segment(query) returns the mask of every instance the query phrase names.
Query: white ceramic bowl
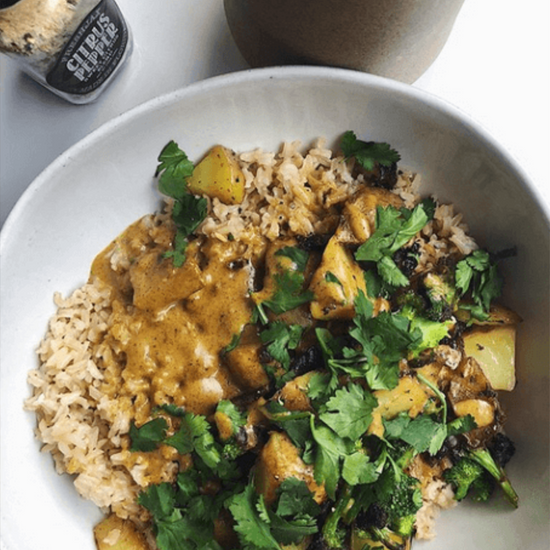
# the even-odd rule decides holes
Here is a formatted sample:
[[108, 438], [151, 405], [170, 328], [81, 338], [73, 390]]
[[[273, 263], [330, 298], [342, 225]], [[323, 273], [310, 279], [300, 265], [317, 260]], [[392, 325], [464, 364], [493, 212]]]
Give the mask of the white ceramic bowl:
[[92, 524], [101, 517], [93, 505], [78, 497], [69, 477], [55, 474], [50, 455], [39, 453], [39, 443], [33, 438], [34, 416], [22, 410], [23, 399], [29, 394], [25, 373], [36, 365], [34, 351], [54, 310], [52, 297], [55, 290], [67, 294], [85, 281], [93, 257], [133, 220], [155, 209], [159, 200], [152, 181], [158, 152], [172, 138], [195, 160], [214, 144], [221, 143], [240, 151], [255, 147], [276, 148], [281, 141], [300, 139], [306, 144], [318, 136], [326, 136], [332, 143], [344, 130], [353, 129], [361, 138], [388, 142], [402, 154], [402, 166], [421, 172], [426, 194], [435, 193], [442, 201], [454, 201], [480, 243], [494, 250], [517, 246], [518, 257], [505, 263], [506, 286], [505, 301], [525, 319], [519, 331], [516, 391], [502, 398], [509, 413], [508, 432], [517, 444], [517, 453], [508, 470], [522, 502], [515, 512], [500, 498], [487, 505], [463, 504], [439, 517], [436, 542], [417, 544], [415, 548], [457, 550], [548, 549], [549, 533], [549, 290], [549, 220], [527, 177], [509, 156], [482, 128], [451, 106], [411, 87], [365, 74], [336, 69], [292, 67], [249, 71], [207, 80], [152, 101], [109, 123], [66, 152], [39, 176], [16, 205], [1, 234], [1, 399], [2, 547], [6, 550], [93, 550]]

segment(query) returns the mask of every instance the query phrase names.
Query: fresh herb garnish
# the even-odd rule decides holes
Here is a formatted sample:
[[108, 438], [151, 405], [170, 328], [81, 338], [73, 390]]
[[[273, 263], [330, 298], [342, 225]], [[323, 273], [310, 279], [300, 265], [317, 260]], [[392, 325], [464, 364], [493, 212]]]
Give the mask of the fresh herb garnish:
[[274, 313], [279, 314], [289, 311], [312, 300], [314, 296], [310, 290], [304, 289], [305, 277], [304, 273], [309, 256], [307, 252], [297, 247], [283, 247], [275, 253], [276, 257], [286, 258], [290, 260], [290, 265], [279, 264], [279, 270], [272, 274], [275, 289], [272, 295], [257, 304], [258, 313], [262, 322], [267, 323], [267, 316], [263, 310], [264, 306], [269, 308]]
[[399, 161], [401, 157], [398, 152], [391, 148], [387, 143], [373, 142], [374, 141], [367, 142], [358, 140], [353, 131], [348, 131], [343, 134], [341, 141], [341, 147], [345, 157], [348, 158], [355, 157], [361, 166], [369, 171], [373, 170], [376, 162], [387, 167]]
[[295, 350], [300, 341], [304, 328], [299, 325], [289, 325], [281, 321], [275, 321], [268, 326], [268, 328], [260, 333], [260, 338], [263, 343], [266, 344], [266, 348], [272, 358], [279, 362], [285, 370], [288, 370], [291, 358], [289, 350]]
[[188, 237], [193, 233], [206, 217], [207, 211], [207, 198], [194, 196], [187, 189], [187, 178], [193, 174], [194, 165], [174, 141], [170, 141], [163, 149], [158, 158], [159, 163], [155, 172], [159, 179], [159, 192], [174, 199], [172, 215], [177, 231], [173, 245], [173, 250], [167, 252], [165, 256], [173, 258], [174, 266], [181, 267], [185, 261], [185, 254], [188, 243]]
[[473, 301], [474, 306], [469, 308], [466, 304], [461, 304], [461, 308], [466, 309], [470, 309], [472, 315], [476, 318], [483, 320], [488, 319], [488, 313], [492, 301], [501, 295], [503, 280], [496, 263], [492, 261], [488, 252], [480, 249], [473, 252], [457, 263], [455, 272], [456, 286], [461, 296], [469, 295]]
[[328, 401], [324, 407], [324, 411], [319, 416], [320, 419], [342, 437], [355, 440], [365, 433], [372, 421], [372, 412], [377, 404], [376, 398], [369, 392], [365, 390], [358, 384], [349, 384], [348, 386], [338, 389]]
[[158, 444], [164, 441], [168, 425], [167, 421], [164, 418], [160, 417], [152, 420], [144, 424], [138, 428], [133, 421], [130, 426], [129, 435], [132, 443], [130, 449], [132, 451], [139, 451], [148, 452], [157, 448]]
[[401, 287], [409, 285], [409, 281], [391, 257], [418, 233], [428, 222], [433, 214], [432, 201], [428, 200], [420, 203], [412, 210], [404, 208], [399, 210], [392, 206], [377, 208], [376, 223], [376, 229], [369, 239], [358, 248], [355, 257], [358, 261], [369, 261], [376, 262], [378, 273], [384, 282], [394, 287]]

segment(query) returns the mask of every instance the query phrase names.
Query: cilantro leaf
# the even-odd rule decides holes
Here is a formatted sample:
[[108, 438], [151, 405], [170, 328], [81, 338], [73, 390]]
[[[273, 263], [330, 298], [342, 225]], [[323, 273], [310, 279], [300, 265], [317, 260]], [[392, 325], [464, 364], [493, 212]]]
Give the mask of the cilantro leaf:
[[207, 199], [203, 197], [198, 197], [191, 194], [187, 193], [174, 203], [172, 217], [178, 230], [182, 235], [187, 236], [193, 233], [202, 222], [206, 216], [207, 212]]
[[297, 447], [305, 452], [309, 451], [312, 444], [310, 422], [311, 413], [307, 411], [291, 411], [285, 408], [283, 404], [275, 400], [268, 403], [262, 410], [271, 421], [283, 429]]
[[173, 250], [168, 250], [164, 255], [165, 258], [173, 258], [173, 262], [175, 267], [181, 267], [185, 261], [186, 255], [185, 255], [188, 244], [187, 236], [183, 232], [177, 231], [174, 240], [173, 246]]
[[387, 284], [396, 287], [404, 287], [409, 284], [409, 280], [403, 273], [392, 258], [389, 256], [384, 256], [377, 262], [377, 269], [380, 276]]
[[270, 512], [270, 530], [274, 538], [283, 545], [289, 545], [299, 543], [306, 536], [314, 534], [318, 531], [318, 526], [315, 518], [308, 516], [299, 515], [292, 518], [284, 518]]
[[193, 164], [179, 147], [172, 139], [162, 150], [158, 158], [159, 163], [157, 167], [156, 174], [159, 178], [159, 188], [160, 192], [175, 199], [181, 199], [187, 192], [187, 186], [186, 179], [192, 175], [194, 168]]
[[353, 442], [346, 441], [325, 424], [315, 422], [315, 418], [312, 414], [311, 419], [311, 431], [316, 444], [314, 466], [314, 477], [316, 482], [320, 484], [325, 482], [325, 487], [330, 498], [334, 499], [341, 473], [341, 462], [344, 457], [352, 452]]
[[173, 250], [166, 252], [165, 257], [172, 258], [175, 267], [181, 267], [185, 261], [185, 254], [188, 243], [187, 239], [203, 221], [207, 213], [207, 199], [203, 197], [196, 197], [187, 190], [187, 178], [193, 174], [194, 166], [187, 156], [174, 141], [170, 141], [163, 149], [158, 158], [159, 163], [156, 170], [156, 174], [159, 178], [159, 191], [164, 194], [174, 199], [172, 218], [177, 230], [173, 245]]
[[472, 415], [469, 414], [462, 417], [459, 417], [448, 423], [447, 426], [448, 435], [459, 435], [470, 431], [477, 428], [477, 423]]
[[228, 507], [235, 521], [234, 529], [238, 534], [240, 540], [245, 548], [252, 548], [276, 550], [280, 550], [279, 544], [270, 532], [269, 525], [260, 516], [256, 506], [257, 501], [264, 498], [257, 495], [252, 484], [248, 484], [242, 492], [234, 496], [229, 500]]
[[324, 483], [328, 494], [330, 498], [334, 499], [335, 497], [341, 470], [340, 461], [342, 455], [333, 453], [327, 448], [321, 445], [317, 447], [315, 454], [314, 473], [315, 479], [317, 483]]
[[319, 418], [326, 424], [342, 437], [350, 439], [354, 441], [364, 434], [372, 421], [372, 411], [377, 405], [377, 400], [370, 392], [366, 391], [358, 384], [348, 384], [348, 386], [337, 390], [334, 395], [326, 404], [326, 412], [320, 414]]
[[210, 430], [210, 425], [204, 416], [191, 413], [186, 413], [182, 426], [186, 433], [190, 435], [192, 439], [194, 450], [197, 454], [209, 468], [214, 469], [220, 462], [221, 458], [219, 450], [215, 444], [214, 438]]
[[189, 469], [183, 472], [179, 472], [176, 481], [177, 488], [178, 490], [175, 496], [177, 504], [181, 507], [187, 506], [194, 497], [198, 496], [200, 492], [199, 485], [199, 476], [197, 471], [193, 469]]
[[268, 328], [260, 333], [260, 338], [263, 343], [267, 344], [267, 350], [271, 356], [283, 366], [287, 371], [289, 367], [291, 358], [288, 350], [295, 350], [300, 341], [304, 327], [295, 324], [289, 325], [282, 321], [276, 321], [270, 324]]
[[221, 400], [218, 404], [216, 408], [216, 412], [219, 412], [225, 415], [230, 419], [233, 435], [237, 433], [240, 428], [246, 425], [246, 414], [242, 412], [238, 409], [234, 403], [228, 400]]
[[[361, 349], [352, 348], [339, 345], [338, 340], [332, 337], [327, 329], [316, 328], [316, 334], [324, 353], [326, 362], [333, 375], [327, 382], [334, 389], [334, 385], [337, 381], [337, 372], [343, 372], [354, 378], [362, 378], [366, 379], [371, 389], [391, 389], [397, 385], [399, 369], [398, 363], [402, 356], [402, 347], [394, 349], [401, 339], [402, 333], [392, 334], [390, 330], [386, 339], [381, 336], [388, 331], [384, 329], [385, 319], [381, 313], [377, 318], [372, 317], [373, 307], [371, 303], [361, 291], [355, 301], [356, 314], [353, 320], [354, 326], [348, 333], [361, 345]], [[405, 331], [405, 344], [412, 342], [410, 335]]]
[[462, 296], [470, 294], [476, 306], [482, 310], [476, 314], [483, 319], [487, 318], [487, 313], [493, 300], [500, 296], [502, 290], [503, 280], [496, 263], [492, 262], [489, 252], [479, 249], [473, 252], [457, 263], [455, 273], [456, 286]]
[[378, 479], [379, 475], [376, 468], [376, 464], [370, 461], [368, 456], [360, 452], [356, 452], [345, 457], [343, 462], [342, 475], [343, 479], [350, 485], [367, 484], [373, 483]]
[[426, 415], [419, 415], [409, 423], [400, 435], [400, 439], [413, 446], [420, 453], [428, 450], [433, 451], [431, 454], [435, 454], [441, 447], [447, 435], [447, 431], [445, 425], [435, 421], [430, 417]]
[[293, 261], [296, 265], [296, 270], [301, 272], [305, 271], [307, 263], [309, 256], [308, 252], [304, 250], [297, 247], [287, 246], [278, 250], [275, 254], [275, 256], [282, 256], [287, 257]]
[[170, 415], [174, 417], [180, 418], [184, 417], [186, 413], [184, 409], [173, 404], [163, 404], [155, 407], [154, 411], [159, 411], [157, 410], [163, 411]]
[[376, 216], [376, 228], [373, 234], [358, 249], [355, 255], [356, 259], [360, 261], [379, 261], [384, 255], [388, 255], [391, 248], [403, 224], [401, 217], [402, 215], [399, 210], [392, 206], [384, 207], [378, 206]]
[[162, 483], [157, 485], [151, 485], [144, 491], [139, 494], [138, 499], [138, 503], [148, 509], [156, 519], [162, 519], [170, 516], [173, 511], [175, 499], [175, 491], [171, 483]]
[[369, 171], [373, 169], [376, 162], [388, 167], [400, 160], [400, 156], [398, 152], [392, 149], [387, 143], [369, 142], [358, 140], [353, 131], [346, 131], [342, 137], [341, 146], [343, 152], [346, 158], [355, 157], [361, 166]]
[[303, 274], [299, 272], [285, 271], [282, 273], [277, 273], [273, 275], [276, 285], [276, 291], [270, 299], [264, 301], [263, 303], [275, 313], [280, 314], [293, 309], [314, 299], [314, 294], [309, 290], [303, 290], [304, 278]]
[[421, 202], [412, 211], [405, 208], [399, 210], [392, 206], [382, 207], [377, 207], [376, 228], [373, 234], [356, 251], [355, 258], [359, 261], [372, 261], [377, 262], [377, 269], [381, 278], [385, 283], [395, 287], [408, 286], [408, 279], [401, 271], [392, 258], [393, 254], [408, 242], [426, 225], [433, 215], [432, 202]]
[[299, 479], [294, 477], [289, 477], [283, 481], [279, 489], [279, 496], [276, 511], [277, 515], [282, 516], [293, 516], [304, 514], [314, 517], [319, 514], [321, 510], [320, 506], [316, 502], [305, 481]]
[[166, 431], [168, 427], [167, 421], [162, 417], [151, 420], [138, 428], [133, 421], [130, 426], [129, 433], [131, 441], [130, 450], [134, 452], [138, 451], [149, 452], [155, 450], [159, 443], [163, 442], [166, 435]]

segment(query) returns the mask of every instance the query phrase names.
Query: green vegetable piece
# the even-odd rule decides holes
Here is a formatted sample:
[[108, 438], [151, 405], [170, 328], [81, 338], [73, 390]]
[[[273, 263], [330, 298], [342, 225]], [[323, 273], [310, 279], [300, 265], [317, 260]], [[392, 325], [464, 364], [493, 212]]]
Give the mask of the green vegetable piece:
[[158, 158], [159, 163], [156, 172], [156, 176], [159, 176], [159, 188], [160, 192], [172, 198], [179, 199], [183, 197], [187, 192], [187, 188], [186, 179], [193, 174], [194, 165], [187, 156], [172, 139], [162, 150]]
[[519, 497], [507, 476], [503, 468], [496, 463], [490, 452], [486, 449], [475, 449], [467, 452], [467, 457], [476, 462], [484, 468], [496, 481], [502, 489], [506, 498], [514, 508], [517, 508], [519, 503]]
[[177, 231], [173, 245], [173, 250], [166, 252], [165, 257], [172, 258], [175, 267], [181, 267], [185, 261], [185, 254], [188, 243], [187, 239], [197, 228], [207, 215], [207, 200], [203, 197], [196, 197], [187, 190], [187, 178], [192, 175], [194, 167], [185, 154], [174, 141], [170, 141], [163, 149], [158, 158], [159, 163], [155, 175], [159, 177], [159, 188], [160, 192], [174, 199], [172, 215]]
[[268, 328], [260, 333], [260, 338], [263, 343], [267, 344], [267, 350], [271, 356], [283, 366], [285, 370], [288, 370], [291, 358], [288, 350], [295, 350], [300, 341], [304, 328], [299, 325], [289, 325], [281, 321], [275, 321], [268, 326]]
[[229, 500], [228, 507], [235, 521], [234, 529], [238, 534], [242, 544], [246, 548], [252, 548], [276, 550], [280, 550], [279, 544], [270, 532], [269, 525], [265, 520], [261, 518], [258, 509], [258, 501], [263, 502], [263, 496], [257, 495], [252, 484], [248, 484], [242, 492], [234, 496]]
[[342, 471], [342, 478], [351, 486], [362, 484], [369, 484], [375, 482], [379, 476], [379, 472], [377, 472], [375, 463], [371, 462], [368, 456], [361, 452], [357, 452], [345, 457], [344, 459]]
[[387, 167], [399, 161], [401, 157], [398, 152], [392, 149], [387, 143], [367, 142], [358, 140], [353, 131], [346, 131], [342, 137], [341, 146], [343, 152], [346, 158], [355, 157], [359, 164], [368, 171], [372, 170], [377, 162]]
[[369, 239], [358, 248], [355, 257], [358, 261], [376, 261], [378, 273], [383, 281], [387, 284], [394, 287], [403, 287], [408, 285], [408, 279], [401, 271], [392, 259], [393, 254], [414, 237], [428, 222], [433, 214], [430, 203], [419, 203], [412, 211], [404, 208], [400, 210], [392, 206], [382, 207], [377, 207], [376, 229]]
[[144, 424], [138, 428], [133, 421], [130, 426], [129, 434], [131, 441], [130, 450], [135, 452], [137, 451], [148, 452], [155, 450], [160, 443], [162, 443], [166, 435], [166, 431], [168, 427], [167, 421], [163, 418], [156, 418]]
[[336, 432], [341, 437], [350, 439], [354, 441], [364, 434], [372, 422], [372, 412], [378, 403], [375, 397], [369, 392], [363, 389], [360, 385], [351, 383], [335, 392], [334, 396], [325, 404], [326, 412], [319, 415], [319, 418]]
[[475, 481], [483, 475], [484, 469], [480, 464], [475, 461], [465, 457], [463, 457], [449, 469], [444, 472], [444, 477], [447, 482], [452, 484], [455, 492], [455, 500], [459, 501], [464, 499], [467, 495], [473, 482]]
[[470, 295], [476, 307], [469, 308], [472, 314], [477, 318], [484, 320], [488, 318], [488, 311], [493, 300], [500, 296], [502, 290], [503, 280], [496, 263], [492, 262], [488, 252], [480, 249], [473, 252], [457, 263], [455, 274], [456, 282], [456, 286], [461, 296]]
[[303, 273], [299, 272], [285, 271], [282, 273], [277, 273], [273, 275], [276, 283], [276, 293], [269, 299], [262, 302], [275, 313], [280, 314], [293, 309], [314, 299], [313, 293], [308, 290], [303, 290], [304, 278]]

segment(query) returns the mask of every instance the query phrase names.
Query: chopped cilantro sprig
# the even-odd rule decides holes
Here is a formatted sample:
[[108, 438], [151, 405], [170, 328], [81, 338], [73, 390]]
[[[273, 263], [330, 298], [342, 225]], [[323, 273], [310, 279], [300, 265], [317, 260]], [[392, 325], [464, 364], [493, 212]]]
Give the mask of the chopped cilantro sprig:
[[486, 320], [492, 301], [501, 295], [503, 283], [503, 279], [498, 269], [496, 262], [492, 261], [490, 254], [484, 250], [478, 249], [473, 252], [457, 263], [455, 273], [456, 285], [461, 297], [470, 296], [473, 302], [473, 305], [461, 304], [461, 309], [469, 309], [473, 317], [482, 320]]
[[401, 157], [398, 152], [391, 148], [390, 144], [371, 141], [367, 142], [357, 139], [356, 134], [352, 131], [348, 131], [343, 134], [341, 141], [341, 148], [346, 158], [355, 157], [361, 166], [369, 171], [374, 169], [376, 162], [387, 167], [399, 161]]
[[433, 201], [428, 199], [415, 206], [412, 210], [404, 208], [398, 209], [392, 206], [383, 207], [378, 206], [376, 216], [376, 228], [373, 234], [356, 251], [355, 258], [359, 261], [370, 261], [376, 263], [378, 273], [384, 282], [394, 287], [404, 287], [409, 284], [409, 280], [396, 264], [392, 256], [418, 233], [430, 220], [433, 216]]
[[262, 301], [256, 304], [257, 312], [261, 320], [264, 324], [268, 322], [266, 314], [264, 310], [264, 306], [268, 308], [277, 315], [296, 308], [311, 301], [314, 297], [313, 293], [309, 290], [304, 288], [305, 278], [304, 274], [309, 256], [309, 253], [297, 247], [286, 246], [278, 250], [275, 254], [276, 257], [285, 258], [289, 260], [291, 265], [283, 267], [281, 262], [278, 270], [272, 274], [274, 285], [274, 291], [271, 296], [267, 297]]
[[194, 166], [187, 156], [174, 141], [170, 141], [163, 149], [158, 158], [159, 163], [155, 174], [158, 178], [159, 191], [165, 195], [174, 199], [172, 215], [177, 231], [172, 250], [166, 253], [166, 257], [172, 257], [174, 266], [181, 267], [185, 261], [185, 253], [188, 243], [188, 237], [195, 231], [205, 218], [207, 213], [207, 200], [203, 197], [198, 197], [190, 193], [187, 188], [187, 178], [193, 174]]

